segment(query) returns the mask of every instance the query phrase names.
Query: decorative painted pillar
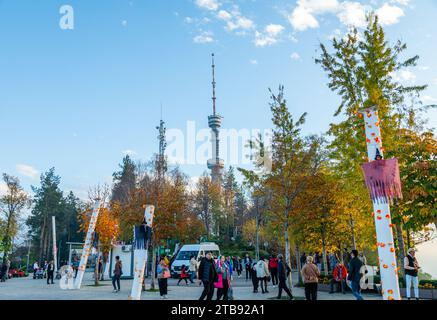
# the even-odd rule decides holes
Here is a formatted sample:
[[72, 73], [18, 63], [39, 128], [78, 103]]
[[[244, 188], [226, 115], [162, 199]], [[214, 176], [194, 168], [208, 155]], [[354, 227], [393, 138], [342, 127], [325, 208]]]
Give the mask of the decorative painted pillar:
[[141, 298], [142, 286], [144, 281], [144, 277], [145, 269], [147, 263], [148, 257], [148, 249], [152, 236], [152, 230], [155, 206], [145, 206], [145, 211], [143, 225], [134, 227], [134, 276], [131, 293], [128, 300], [140, 300]]
[[52, 235], [53, 241], [53, 254], [54, 268], [54, 272], [56, 275], [58, 271], [57, 258], [57, 254], [56, 237], [56, 227], [55, 216], [52, 216], [52, 229], [53, 237]]
[[86, 268], [88, 259], [92, 249], [93, 241], [92, 243], [93, 238], [93, 234], [95, 230], [96, 225], [100, 209], [101, 209], [101, 200], [96, 200], [93, 210], [88, 229], [85, 242], [83, 249], [76, 279], [74, 285], [74, 289], [79, 290], [81, 286], [83, 278]]
[[[373, 214], [375, 222], [378, 252], [379, 265], [383, 298], [385, 300], [401, 300], [398, 275], [398, 271], [392, 227], [392, 220], [390, 210], [390, 203], [393, 198], [398, 198], [402, 197], [400, 189], [399, 169], [397, 165], [397, 159], [383, 160], [383, 150], [381, 131], [380, 126], [381, 122], [377, 110], [373, 109], [367, 109], [361, 113], [365, 123], [368, 158], [369, 163], [362, 166], [366, 177], [366, 183], [369, 189], [373, 204], [374, 210]], [[381, 156], [381, 160], [376, 159], [379, 154]]]

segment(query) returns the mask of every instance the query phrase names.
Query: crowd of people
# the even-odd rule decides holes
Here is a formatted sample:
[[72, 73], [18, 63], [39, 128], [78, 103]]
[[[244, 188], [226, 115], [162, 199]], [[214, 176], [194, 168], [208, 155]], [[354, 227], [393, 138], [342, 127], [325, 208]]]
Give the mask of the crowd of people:
[[[346, 248], [341, 261], [336, 254], [332, 253], [327, 256], [328, 266], [328, 270], [332, 272], [332, 277], [330, 285], [330, 293], [335, 294], [334, 287], [337, 287], [336, 292], [341, 292], [345, 294], [346, 287], [350, 288], [354, 297], [358, 300], [364, 300], [361, 291], [361, 282], [367, 272], [367, 262], [365, 256], [356, 250], [352, 250], [349, 254]], [[318, 285], [322, 270], [322, 259], [321, 255], [317, 253], [313, 255], [306, 255], [304, 252], [300, 259], [301, 265], [301, 274], [305, 287], [305, 296], [308, 301], [313, 301], [317, 300], [317, 295]], [[418, 274], [420, 269], [417, 259], [415, 257], [415, 249], [409, 249], [408, 254], [404, 260], [404, 268], [406, 277], [407, 299], [411, 300], [411, 286], [413, 285], [416, 299], [419, 300]]]
[[[277, 299], [281, 299], [283, 290], [287, 294], [289, 299], [294, 298], [287, 284], [291, 269], [284, 259], [283, 254], [261, 257], [258, 261], [246, 253], [245, 258], [225, 256], [214, 257], [211, 251], [199, 260], [195, 256], [191, 256], [189, 265], [183, 265], [181, 271], [177, 285], [184, 281], [185, 285], [194, 284], [197, 278], [199, 286], [204, 285], [199, 300], [212, 300], [216, 292], [216, 300], [233, 300], [233, 289], [232, 285], [234, 277], [241, 278], [245, 269], [245, 281], [252, 281], [253, 293], [269, 294], [269, 285], [278, 289]], [[363, 300], [360, 283], [367, 272], [366, 263], [366, 258], [356, 250], [349, 252], [345, 249], [341, 259], [334, 253], [327, 254], [327, 261], [328, 271], [332, 273], [332, 278], [330, 282], [330, 293], [346, 293], [346, 289], [350, 288], [354, 297], [358, 300]], [[304, 252], [300, 258], [301, 268], [301, 275], [305, 289], [305, 296], [308, 301], [317, 301], [318, 284], [324, 269], [322, 262], [324, 258], [318, 253], [306, 255]], [[409, 249], [408, 254], [404, 260], [404, 264], [407, 299], [411, 300], [411, 286], [413, 286], [415, 298], [419, 300], [419, 282], [418, 278], [420, 267], [415, 256], [415, 249]], [[168, 280], [171, 276], [170, 268], [171, 260], [165, 256], [161, 256], [158, 261], [156, 271], [161, 299], [167, 299], [168, 289]], [[47, 284], [54, 284], [54, 274], [55, 268], [53, 260], [44, 262], [40, 268], [37, 261], [32, 265], [33, 273], [33, 278], [47, 278]], [[112, 278], [112, 283], [115, 293], [120, 292], [120, 280], [123, 273], [122, 261], [118, 255], [115, 260]], [[6, 261], [1, 264], [0, 273], [1, 282], [6, 281], [11, 261]], [[77, 270], [73, 265], [73, 270]]]

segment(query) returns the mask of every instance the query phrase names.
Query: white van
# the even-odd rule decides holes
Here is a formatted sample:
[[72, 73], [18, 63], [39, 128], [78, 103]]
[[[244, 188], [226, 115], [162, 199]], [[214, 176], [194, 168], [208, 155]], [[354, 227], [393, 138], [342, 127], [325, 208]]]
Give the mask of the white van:
[[190, 264], [190, 260], [193, 255], [199, 263], [200, 259], [205, 256], [206, 252], [211, 252], [215, 260], [220, 256], [220, 250], [218, 245], [214, 243], [199, 243], [201, 244], [188, 245], [184, 245], [179, 252], [177, 256], [173, 262], [171, 266], [171, 272], [173, 277], [177, 277], [180, 275], [182, 266], [184, 265], [188, 268]]

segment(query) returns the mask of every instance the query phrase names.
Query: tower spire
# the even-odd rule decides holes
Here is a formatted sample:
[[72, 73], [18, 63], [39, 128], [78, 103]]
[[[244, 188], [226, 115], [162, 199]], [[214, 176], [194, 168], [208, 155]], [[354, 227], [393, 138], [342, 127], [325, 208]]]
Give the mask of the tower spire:
[[212, 158], [207, 162], [208, 167], [211, 171], [211, 176], [214, 183], [220, 184], [221, 179], [222, 171], [224, 167], [224, 160], [220, 159], [220, 148], [219, 144], [220, 140], [220, 130], [222, 123], [222, 118], [217, 114], [216, 105], [216, 91], [215, 68], [215, 56], [213, 52], [212, 57], [212, 85], [213, 93], [212, 97], [213, 105], [213, 115], [208, 117], [209, 126], [212, 132], [212, 140], [211, 138], [212, 146]]
[[213, 95], [212, 99], [213, 101], [213, 114], [215, 117], [216, 113], [216, 89], [215, 72], [215, 61], [214, 57], [215, 57], [214, 53], [212, 53], [212, 81]]

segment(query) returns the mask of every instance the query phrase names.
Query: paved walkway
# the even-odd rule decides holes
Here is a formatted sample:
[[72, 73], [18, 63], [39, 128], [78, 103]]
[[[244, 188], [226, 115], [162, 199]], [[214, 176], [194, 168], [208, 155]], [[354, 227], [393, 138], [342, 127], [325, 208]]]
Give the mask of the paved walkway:
[[[47, 285], [45, 280], [34, 280], [32, 277], [11, 279], [4, 283], [0, 283], [0, 300], [127, 300], [130, 293], [132, 282], [131, 280], [125, 280], [121, 282], [122, 290], [118, 293], [112, 293], [112, 286], [110, 281], [106, 281], [100, 282], [101, 286], [95, 288], [91, 273], [87, 273], [83, 282], [81, 290], [74, 290], [68, 291], [60, 289], [58, 281], [55, 281], [55, 285]], [[252, 286], [251, 282], [244, 279], [236, 279], [234, 282], [234, 296], [235, 300], [265, 300], [273, 298], [277, 296], [277, 288], [269, 287], [270, 293], [265, 294], [259, 293], [258, 294], [252, 293]], [[168, 296], [169, 300], [197, 300], [203, 290], [203, 286], [199, 286], [197, 281], [193, 284], [176, 286], [177, 280], [171, 279], [169, 282], [169, 289]], [[355, 300], [351, 294], [335, 294], [331, 295], [323, 292], [319, 292], [319, 300]], [[159, 292], [143, 292], [142, 296], [142, 300], [160, 300]], [[293, 294], [302, 300], [304, 296], [304, 290], [301, 288], [293, 288]], [[364, 295], [365, 299], [370, 300], [381, 300], [381, 296], [371, 295]]]

